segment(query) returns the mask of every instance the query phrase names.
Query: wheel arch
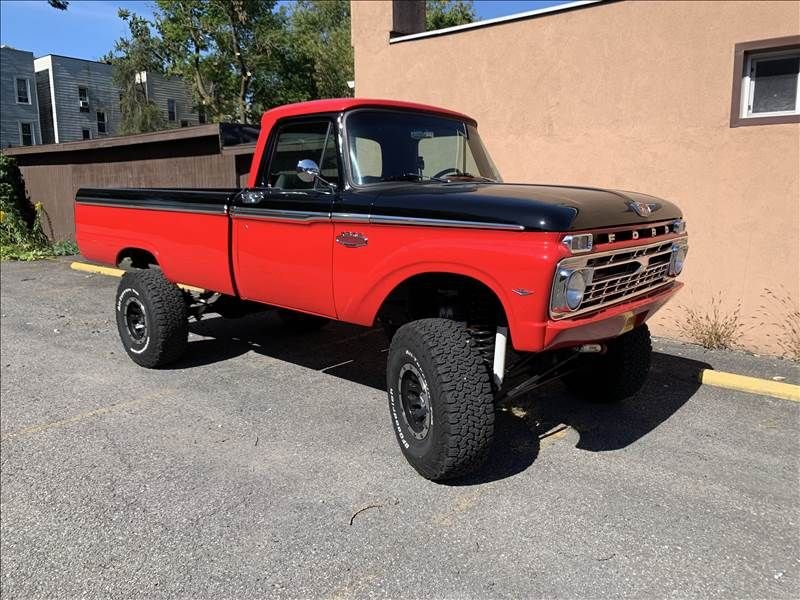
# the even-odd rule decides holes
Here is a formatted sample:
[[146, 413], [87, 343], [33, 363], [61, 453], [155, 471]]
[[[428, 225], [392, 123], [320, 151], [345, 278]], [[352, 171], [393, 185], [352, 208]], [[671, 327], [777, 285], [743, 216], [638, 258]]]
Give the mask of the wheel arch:
[[117, 253], [115, 263], [119, 268], [136, 269], [147, 269], [154, 265], [158, 267], [159, 263], [156, 253], [141, 247], [125, 247]]
[[[372, 324], [385, 317], [393, 304], [403, 303], [407, 298], [414, 302], [414, 295], [419, 294], [421, 290], [436, 290], [438, 294], [443, 289], [449, 291], [465, 291], [491, 303], [497, 312], [496, 317], [498, 323], [511, 324], [513, 317], [510, 306], [499, 285], [493, 278], [477, 270], [458, 265], [433, 264], [403, 270], [384, 280], [373, 289], [368, 305], [367, 321]], [[411, 314], [415, 318], [436, 316], [423, 310], [418, 314]], [[462, 302], [471, 300], [472, 296], [459, 299]]]

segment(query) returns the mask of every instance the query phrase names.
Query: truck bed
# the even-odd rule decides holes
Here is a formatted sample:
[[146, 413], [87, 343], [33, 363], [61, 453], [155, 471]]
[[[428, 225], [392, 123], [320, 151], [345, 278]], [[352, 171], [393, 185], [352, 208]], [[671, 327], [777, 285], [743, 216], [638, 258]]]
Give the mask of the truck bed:
[[77, 192], [75, 208], [76, 238], [82, 254], [89, 260], [116, 266], [129, 248], [144, 249], [152, 255], [168, 279], [228, 294], [235, 294], [231, 272], [230, 253], [231, 226], [228, 214], [231, 201], [238, 189], [211, 189], [129, 188], [107, 189], [82, 188]]

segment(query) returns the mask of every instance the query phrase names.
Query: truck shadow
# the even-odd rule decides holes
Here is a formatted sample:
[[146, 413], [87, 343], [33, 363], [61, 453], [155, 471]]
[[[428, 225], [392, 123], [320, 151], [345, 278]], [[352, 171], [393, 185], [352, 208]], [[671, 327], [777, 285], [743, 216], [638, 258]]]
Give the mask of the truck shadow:
[[[540, 454], [553, 444], [574, 443], [576, 448], [593, 452], [613, 451], [627, 447], [646, 435], [668, 419], [690, 399], [698, 389], [697, 371], [710, 366], [696, 360], [655, 352], [648, 382], [636, 396], [616, 405], [592, 405], [573, 396], [558, 381], [500, 408], [496, 415], [495, 443], [484, 466], [468, 477], [448, 483], [452, 485], [473, 485], [510, 477], [528, 468]], [[385, 392], [385, 362], [389, 344], [382, 331], [332, 322], [317, 332], [293, 333], [273, 315], [265, 313], [234, 320], [211, 317], [190, 325], [190, 331], [205, 339], [191, 339], [186, 357], [170, 368], [187, 369], [232, 359], [251, 351], [259, 354], [319, 371]]]

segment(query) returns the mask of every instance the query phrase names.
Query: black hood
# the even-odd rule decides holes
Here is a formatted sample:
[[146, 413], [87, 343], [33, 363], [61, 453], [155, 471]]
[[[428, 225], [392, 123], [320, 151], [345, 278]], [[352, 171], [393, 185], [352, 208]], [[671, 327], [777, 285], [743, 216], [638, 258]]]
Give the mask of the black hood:
[[[680, 210], [670, 202], [640, 193], [581, 187], [521, 184], [412, 182], [386, 186], [376, 186], [370, 190], [374, 195], [372, 214], [401, 217], [409, 217], [517, 225], [533, 231], [569, 231], [658, 222], [682, 217]], [[642, 203], [651, 213], [642, 217], [631, 206], [635, 203]]]

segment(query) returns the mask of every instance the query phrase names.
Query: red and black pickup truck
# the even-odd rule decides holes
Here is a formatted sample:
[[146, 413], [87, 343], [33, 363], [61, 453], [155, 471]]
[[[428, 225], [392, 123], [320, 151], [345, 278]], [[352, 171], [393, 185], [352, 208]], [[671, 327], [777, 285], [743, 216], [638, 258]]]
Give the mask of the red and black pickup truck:
[[[159, 367], [179, 358], [187, 347], [188, 323], [209, 311], [232, 317], [257, 308], [280, 310], [292, 325], [308, 329], [334, 319], [369, 327], [381, 324], [391, 340], [386, 373], [390, 415], [401, 450], [416, 471], [433, 481], [463, 475], [479, 464], [492, 440], [496, 402], [523, 394], [558, 377], [592, 401], [608, 402], [631, 396], [641, 388], [649, 369], [651, 345], [646, 321], [682, 286], [675, 278], [681, 272], [688, 247], [681, 211], [670, 202], [639, 193], [581, 187], [503, 183], [470, 117], [443, 108], [396, 101], [334, 98], [285, 106], [265, 112], [247, 189], [80, 189], [75, 206], [77, 242], [85, 258], [126, 268], [118, 290], [115, 312], [120, 336], [129, 357], [144, 367]], [[205, 290], [185, 291], [177, 282]]]

